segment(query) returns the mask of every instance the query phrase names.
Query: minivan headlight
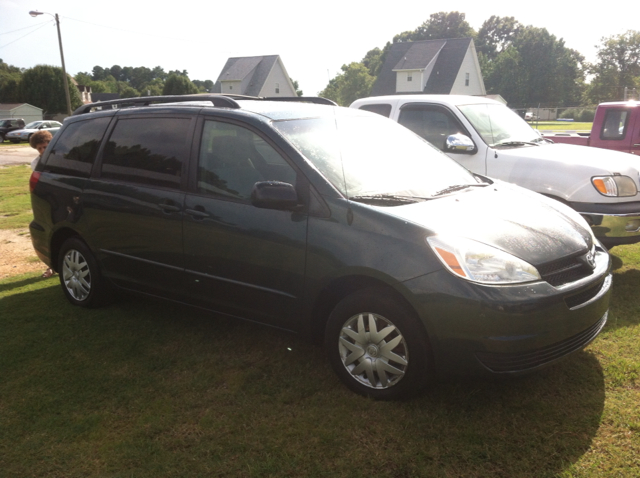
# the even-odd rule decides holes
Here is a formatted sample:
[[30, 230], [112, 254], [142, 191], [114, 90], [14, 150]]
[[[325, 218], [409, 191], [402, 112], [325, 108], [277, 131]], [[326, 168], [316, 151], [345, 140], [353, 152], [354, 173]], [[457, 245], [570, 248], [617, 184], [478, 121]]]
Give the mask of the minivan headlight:
[[635, 196], [637, 193], [637, 189], [635, 183], [632, 178], [627, 176], [617, 175], [615, 176], [601, 176], [592, 178], [592, 183], [598, 192], [605, 196], [614, 197], [622, 197]]
[[470, 239], [439, 236], [432, 236], [427, 238], [428, 243], [445, 267], [455, 275], [470, 281], [487, 284], [512, 284], [536, 281], [541, 279], [540, 274], [534, 266], [510, 254], [493, 247]]

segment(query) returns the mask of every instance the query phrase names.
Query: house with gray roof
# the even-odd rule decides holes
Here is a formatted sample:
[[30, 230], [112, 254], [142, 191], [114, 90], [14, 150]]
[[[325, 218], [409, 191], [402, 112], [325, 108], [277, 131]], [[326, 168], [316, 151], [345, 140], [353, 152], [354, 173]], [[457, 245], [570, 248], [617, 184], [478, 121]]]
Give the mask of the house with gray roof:
[[409, 93], [485, 95], [486, 92], [473, 40], [469, 38], [436, 40], [396, 43], [391, 46], [372, 90], [371, 96]]
[[218, 78], [212, 92], [226, 94], [237, 94], [269, 97], [278, 96], [287, 97], [296, 96], [296, 91], [279, 55], [270, 55], [268, 56], [238, 57], [229, 58]]

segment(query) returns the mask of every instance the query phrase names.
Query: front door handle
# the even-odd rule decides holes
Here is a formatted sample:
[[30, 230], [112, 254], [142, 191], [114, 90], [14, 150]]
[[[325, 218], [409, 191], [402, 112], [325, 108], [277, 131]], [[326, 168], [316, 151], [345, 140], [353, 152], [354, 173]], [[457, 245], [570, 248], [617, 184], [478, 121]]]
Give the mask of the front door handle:
[[204, 211], [205, 210], [191, 209], [187, 209], [186, 208], [185, 213], [194, 217], [194, 219], [202, 219], [210, 216], [209, 215], [209, 214]]

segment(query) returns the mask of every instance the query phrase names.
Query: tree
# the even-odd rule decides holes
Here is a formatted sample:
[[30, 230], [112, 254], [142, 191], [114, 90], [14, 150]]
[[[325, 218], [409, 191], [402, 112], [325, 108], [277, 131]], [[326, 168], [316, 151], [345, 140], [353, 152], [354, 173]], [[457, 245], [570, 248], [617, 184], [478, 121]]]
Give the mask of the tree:
[[297, 81], [290, 78], [290, 82], [291, 81], [296, 92], [296, 95], [300, 97], [303, 96], [303, 91], [299, 89], [299, 85]]
[[[67, 108], [61, 68], [47, 65], [38, 65], [34, 67], [26, 70], [23, 74], [20, 86], [20, 100], [43, 109], [46, 114], [67, 112]], [[70, 78], [68, 82], [72, 109], [74, 109], [82, 105], [79, 93]]]
[[371, 76], [377, 77], [381, 68], [383, 63], [382, 58], [382, 51], [377, 47], [367, 52], [365, 56], [362, 60], [362, 64], [368, 69]]
[[414, 30], [401, 33], [393, 38], [393, 43], [425, 40], [475, 37], [476, 32], [465, 19], [465, 14], [455, 11], [453, 12], [442, 12], [431, 14], [429, 19]]
[[589, 72], [593, 77], [585, 95], [586, 100], [591, 103], [599, 103], [605, 101], [619, 100], [623, 99], [625, 87], [630, 88], [640, 88], [640, 31], [629, 30], [625, 33], [601, 39], [601, 44], [597, 52], [598, 62], [589, 66]]
[[197, 87], [191, 82], [187, 76], [173, 71], [166, 80], [162, 93], [164, 95], [176, 95], [195, 94], [199, 92]]
[[512, 17], [504, 17], [492, 16], [483, 23], [476, 37], [475, 44], [478, 53], [485, 57], [486, 61], [492, 61], [509, 46], [511, 45], [524, 26]]
[[19, 101], [19, 87], [22, 77], [22, 71], [20, 68], [7, 64], [0, 58], [0, 103], [13, 103]]
[[512, 104], [525, 107], [541, 104], [550, 105], [574, 105], [580, 101], [584, 83], [584, 70], [582, 64], [584, 59], [579, 53], [564, 46], [564, 41], [550, 34], [546, 29], [528, 26], [519, 29], [513, 35], [513, 39], [504, 43], [503, 50], [495, 55], [495, 59], [486, 61], [483, 66], [483, 75], [487, 92], [499, 94]]
[[343, 106], [347, 106], [357, 99], [369, 96], [375, 79], [369, 72], [368, 68], [363, 63], [353, 62], [352, 63], [341, 67], [343, 73], [338, 75], [330, 81], [328, 85], [319, 95], [326, 98], [330, 99]]

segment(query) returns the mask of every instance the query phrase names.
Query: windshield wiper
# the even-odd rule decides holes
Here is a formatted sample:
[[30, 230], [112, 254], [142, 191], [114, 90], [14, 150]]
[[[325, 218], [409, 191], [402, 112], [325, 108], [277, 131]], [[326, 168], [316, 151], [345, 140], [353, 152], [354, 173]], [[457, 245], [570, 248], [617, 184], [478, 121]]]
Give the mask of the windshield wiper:
[[428, 200], [428, 198], [419, 197], [388, 194], [375, 194], [373, 195], [360, 195], [351, 197], [348, 199], [355, 201], [361, 202], [376, 203], [378, 202], [387, 205], [391, 202], [403, 204], [407, 204], [419, 202]]
[[453, 185], [449, 187], [437, 192], [432, 195], [432, 197], [435, 197], [443, 195], [462, 190], [473, 187], [484, 187], [488, 185], [488, 184], [484, 183], [486, 184], [469, 184]]
[[519, 141], [505, 141], [494, 144], [494, 147], [499, 146], [513, 146], [528, 145], [539, 146], [541, 145], [537, 142], [527, 141], [521, 141], [517, 140]]

